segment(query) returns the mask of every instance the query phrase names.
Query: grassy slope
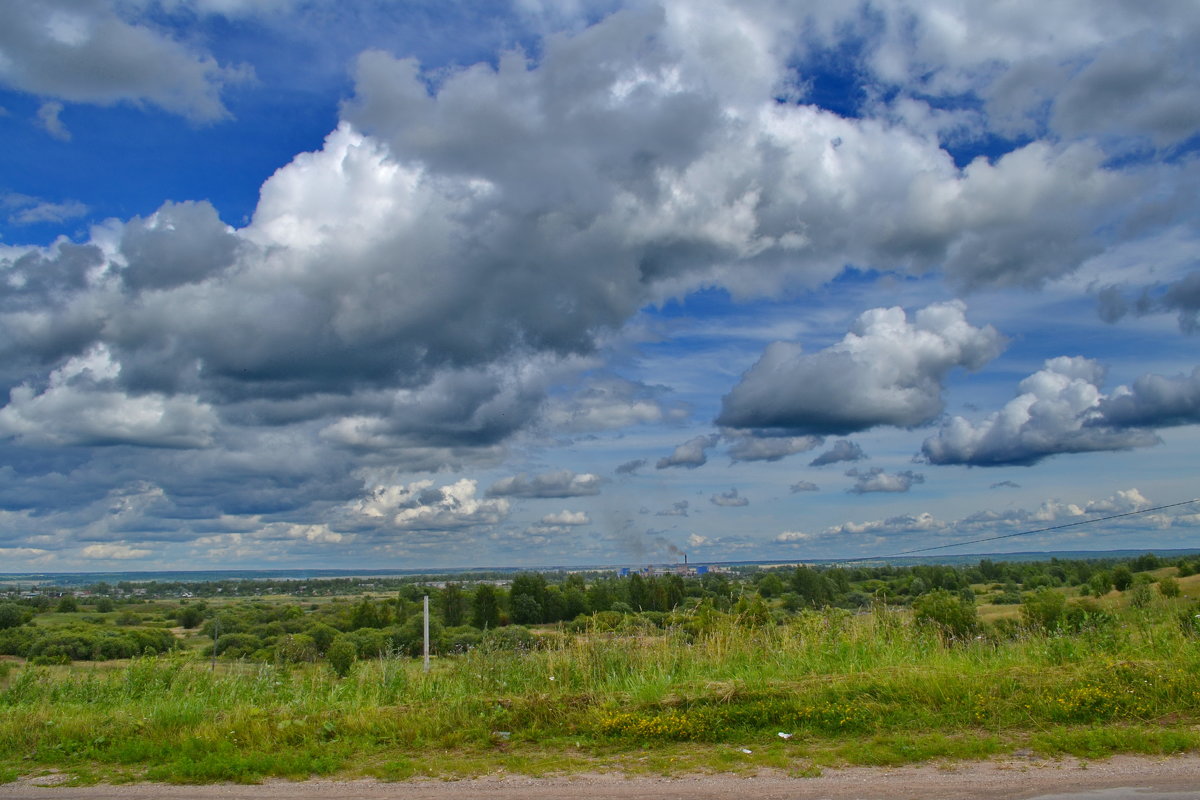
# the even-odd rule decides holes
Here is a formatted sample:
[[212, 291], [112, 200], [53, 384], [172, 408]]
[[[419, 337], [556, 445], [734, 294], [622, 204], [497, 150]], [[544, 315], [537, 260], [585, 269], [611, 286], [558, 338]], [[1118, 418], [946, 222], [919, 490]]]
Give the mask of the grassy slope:
[[801, 614], [789, 625], [748, 630], [721, 615], [697, 622], [704, 632], [694, 639], [682, 633], [564, 637], [549, 649], [523, 654], [479, 652], [441, 660], [428, 676], [407, 659], [360, 662], [351, 677], [340, 681], [318, 664], [292, 668], [247, 664], [220, 665], [215, 675], [189, 656], [140, 659], [117, 667], [19, 668], [0, 694], [0, 778], [55, 767], [84, 779], [255, 780], [271, 775], [366, 774], [395, 779], [417, 774], [472, 775], [499, 769], [533, 773], [605, 767], [654, 771], [775, 766], [806, 774], [822, 763], [895, 763], [939, 757], [981, 757], [1025, 746], [1047, 754], [1103, 755], [1114, 752], [1173, 752], [1200, 747], [1200, 639], [1184, 636], [1177, 619], [1182, 602], [1157, 601], [1148, 609], [1121, 609], [1120, 621], [1072, 635], [1025, 634], [1014, 640], [982, 639], [947, 645], [899, 611], [856, 616], [837, 611]]

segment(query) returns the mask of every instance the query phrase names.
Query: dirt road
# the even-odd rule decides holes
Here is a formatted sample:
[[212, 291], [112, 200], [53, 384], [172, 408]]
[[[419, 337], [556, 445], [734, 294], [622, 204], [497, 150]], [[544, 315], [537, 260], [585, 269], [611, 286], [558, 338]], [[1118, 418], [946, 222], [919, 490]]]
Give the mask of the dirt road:
[[304, 782], [271, 781], [260, 785], [163, 786], [153, 785], [74, 787], [36, 785], [54, 783], [53, 775], [0, 786], [0, 800], [279, 800], [533, 800], [930, 800], [1015, 800], [1075, 798], [1082, 800], [1168, 799], [1173, 800], [1200, 800], [1200, 755], [1154, 759], [1123, 756], [1097, 762], [1029, 760], [1025, 759], [894, 768], [853, 768], [829, 770], [817, 778], [790, 778], [777, 774], [742, 777], [722, 775], [675, 778], [629, 778], [613, 775], [586, 775], [548, 779], [499, 777], [462, 781], [414, 781], [394, 783], [316, 780]]

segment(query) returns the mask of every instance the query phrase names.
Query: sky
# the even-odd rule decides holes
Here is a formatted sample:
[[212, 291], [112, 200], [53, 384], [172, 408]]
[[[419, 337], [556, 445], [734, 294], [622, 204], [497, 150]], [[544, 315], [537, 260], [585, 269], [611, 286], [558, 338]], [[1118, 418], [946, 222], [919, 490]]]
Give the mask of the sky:
[[0, 5], [0, 560], [3, 571], [524, 566], [862, 558], [955, 544], [939, 553], [1192, 547], [1200, 544], [1200, 503], [975, 546], [958, 543], [1170, 505], [1200, 497], [1200, 5], [1171, 0], [962, 3], [952, 0], [867, 0], [857, 3], [756, 0], [429, 2], [422, 0], [42, 0]]

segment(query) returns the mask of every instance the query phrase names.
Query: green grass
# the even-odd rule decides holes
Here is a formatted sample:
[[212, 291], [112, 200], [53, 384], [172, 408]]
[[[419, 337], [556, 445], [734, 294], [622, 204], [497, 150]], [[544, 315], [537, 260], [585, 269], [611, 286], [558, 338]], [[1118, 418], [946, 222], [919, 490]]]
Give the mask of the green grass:
[[888, 765], [940, 759], [979, 759], [1027, 748], [1049, 756], [1102, 757], [1120, 752], [1162, 754], [1200, 749], [1200, 642], [1181, 633], [1172, 604], [1160, 603], [1147, 610], [1125, 610], [1117, 623], [1076, 634], [1023, 634], [1014, 639], [982, 638], [949, 647], [905, 614], [882, 611], [857, 617], [840, 611], [802, 613], [787, 625], [751, 629], [717, 614], [700, 633], [624, 636], [594, 634], [556, 638], [553, 648], [526, 653], [480, 652], [438, 660], [429, 675], [407, 658], [358, 662], [350, 677], [338, 681], [324, 665], [219, 664], [216, 674], [187, 654], [138, 659], [123, 664], [13, 670], [0, 694], [0, 781], [53, 767], [85, 781], [254, 782], [268, 777], [301, 778], [317, 775], [368, 775], [391, 781], [417, 776], [469, 776], [503, 772], [545, 774], [607, 768], [654, 775], [703, 770], [752, 771], [767, 768], [804, 776], [838, 764]]

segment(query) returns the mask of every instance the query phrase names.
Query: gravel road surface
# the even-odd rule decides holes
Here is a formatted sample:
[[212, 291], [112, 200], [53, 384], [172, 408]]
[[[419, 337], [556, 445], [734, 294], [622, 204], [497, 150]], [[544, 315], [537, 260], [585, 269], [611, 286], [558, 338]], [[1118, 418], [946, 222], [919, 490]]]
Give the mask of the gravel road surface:
[[1200, 755], [1154, 759], [1123, 756], [1095, 762], [1018, 759], [891, 768], [852, 768], [827, 770], [817, 778], [789, 778], [776, 773], [755, 776], [705, 775], [676, 778], [624, 777], [619, 775], [595, 774], [543, 779], [508, 776], [459, 781], [413, 781], [399, 782], [310, 780], [304, 782], [270, 781], [257, 785], [170, 786], [154, 784], [81, 787], [56, 786], [53, 774], [0, 786], [0, 800], [342, 800], [662, 800], [1032, 800], [1200, 800]]

